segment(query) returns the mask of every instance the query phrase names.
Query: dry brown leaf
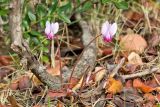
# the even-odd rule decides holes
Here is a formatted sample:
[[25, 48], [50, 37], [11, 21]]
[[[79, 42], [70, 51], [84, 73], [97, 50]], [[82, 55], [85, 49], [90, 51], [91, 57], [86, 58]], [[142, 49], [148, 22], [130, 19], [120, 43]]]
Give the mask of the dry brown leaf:
[[35, 86], [38, 86], [43, 84], [35, 75], [32, 77], [32, 81]]
[[7, 98], [10, 103], [11, 103], [12, 107], [23, 107], [21, 105], [17, 103], [16, 99], [12, 96], [8, 96]]
[[123, 68], [122, 72], [126, 73], [130, 73], [135, 72], [138, 67], [138, 65], [127, 63]]
[[82, 86], [83, 78], [83, 76], [78, 83], [72, 88], [73, 93], [74, 92]]
[[133, 11], [126, 11], [128, 12], [124, 13], [125, 17], [129, 20], [138, 21], [142, 18], [143, 18], [143, 14]]
[[47, 97], [50, 97], [52, 99], [59, 97], [63, 97], [67, 95], [67, 92], [63, 91], [65, 90], [59, 91], [57, 91], [49, 90], [47, 94]]
[[153, 101], [155, 100], [155, 96], [150, 93], [146, 93], [145, 95], [144, 93], [144, 98], [148, 101], [154, 102]]
[[71, 89], [75, 86], [76, 86], [76, 85], [79, 81], [79, 79], [77, 78], [72, 77], [70, 80], [70, 83], [65, 85], [65, 87]]
[[7, 85], [8, 84], [0, 83], [0, 89], [4, 89]]
[[59, 101], [58, 100], [58, 105], [57, 103], [56, 107], [65, 107], [63, 103]]
[[31, 85], [29, 76], [24, 76], [20, 78], [18, 84], [19, 82], [18, 86], [20, 90], [24, 90], [25, 89], [30, 88]]
[[143, 65], [142, 59], [141, 58], [137, 53], [133, 52], [130, 54], [129, 53], [128, 60], [129, 64], [139, 65]]
[[149, 39], [149, 41], [148, 42], [150, 47], [154, 47], [158, 45], [159, 45], [160, 41], [160, 35], [159, 35], [157, 30], [154, 30], [153, 33]]
[[3, 55], [5, 56], [0, 56], [0, 66], [5, 66], [10, 65], [12, 60], [11, 56], [7, 56]]
[[113, 94], [120, 93], [122, 90], [123, 86], [121, 82], [121, 81], [116, 80], [113, 78], [109, 78], [108, 80], [108, 84], [106, 86], [106, 92], [112, 93]]
[[129, 34], [123, 37], [122, 38], [120, 41], [120, 46], [122, 50], [123, 51], [121, 52], [126, 54], [127, 52], [127, 54], [134, 51], [135, 52], [139, 54], [143, 53], [146, 47], [147, 47], [147, 43], [145, 39], [139, 35], [137, 34]]
[[154, 90], [155, 89], [151, 87], [144, 84], [141, 80], [137, 79], [136, 78], [133, 82], [133, 87], [141, 90], [142, 92], [147, 93], [148, 93]]
[[96, 67], [95, 70], [95, 72], [97, 72], [95, 76], [95, 82], [98, 82], [102, 80], [106, 72], [107, 71], [103, 68], [105, 67]]
[[47, 72], [53, 76], [58, 75], [60, 75], [60, 67], [62, 68], [64, 65], [64, 63], [62, 61], [60, 66], [60, 61], [58, 60], [56, 60], [55, 63], [55, 68], [49, 67], [47, 68]]
[[103, 56], [112, 54], [112, 48], [110, 47], [105, 47], [101, 49], [99, 49], [100, 55], [100, 56], [104, 55]]
[[9, 88], [13, 90], [17, 90], [18, 88], [19, 83], [18, 82], [20, 81], [15, 81], [17, 82], [12, 82], [9, 86]]

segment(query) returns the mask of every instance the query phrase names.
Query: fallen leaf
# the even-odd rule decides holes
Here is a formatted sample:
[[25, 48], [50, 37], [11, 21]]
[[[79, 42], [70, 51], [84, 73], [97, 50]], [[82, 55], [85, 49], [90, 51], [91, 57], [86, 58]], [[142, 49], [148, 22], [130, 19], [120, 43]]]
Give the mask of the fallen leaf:
[[137, 34], [129, 34], [123, 37], [122, 38], [120, 41], [119, 45], [120, 45], [122, 52], [121, 50], [122, 54], [124, 53], [125, 55], [126, 53], [129, 54], [129, 53], [134, 51], [135, 52], [139, 54], [143, 53], [146, 47], [147, 47], [147, 43], [145, 39], [139, 35]]
[[13, 72], [14, 70], [14, 68], [12, 67], [4, 67], [0, 68], [0, 81], [2, 79]]
[[0, 107], [14, 107], [11, 105], [4, 105], [0, 104]]
[[9, 88], [13, 90], [17, 90], [18, 88], [19, 83], [18, 82], [20, 81], [14, 81], [16, 82], [12, 82], [9, 86]]
[[29, 76], [22, 76], [19, 80], [18, 84], [19, 82], [18, 86], [20, 90], [24, 90], [28, 88], [30, 88], [31, 84]]
[[73, 93], [74, 92], [79, 89], [82, 85], [83, 80], [83, 76], [79, 81], [72, 89]]
[[158, 45], [159, 45], [160, 41], [160, 36], [156, 30], [153, 30], [153, 32], [151, 36], [151, 39], [150, 37], [148, 42], [150, 47], [154, 47]]
[[16, 99], [12, 96], [8, 96], [7, 98], [10, 103], [11, 103], [12, 107], [23, 107], [21, 105], [17, 103]]
[[68, 93], [63, 90], [58, 92], [58, 91], [49, 90], [47, 94], [47, 97], [50, 97], [52, 99], [66, 96], [67, 94]]
[[33, 74], [32, 81], [35, 86], [37, 86], [44, 84], [34, 75]]
[[133, 52], [129, 54], [128, 58], [128, 62], [129, 64], [138, 65], [143, 65], [142, 59], [141, 58], [137, 53]]
[[106, 48], [105, 48], [101, 50], [102, 55], [104, 56], [112, 54], [112, 48], [110, 47]]
[[145, 93], [148, 93], [153, 91], [155, 89], [151, 87], [146, 85], [139, 79], [134, 79], [133, 82], [133, 87], [140, 90]]
[[12, 59], [11, 56], [7, 56], [3, 55], [5, 56], [0, 56], [0, 68], [2, 66], [6, 66], [11, 64]]
[[123, 67], [122, 68], [124, 69], [120, 70], [125, 73], [131, 73], [135, 71], [136, 71], [136, 70], [138, 67], [138, 65], [128, 63]]
[[131, 80], [127, 80], [127, 82], [125, 84], [125, 88], [129, 88], [134, 87], [132, 85], [133, 81]]
[[142, 17], [143, 19], [144, 14], [143, 16], [143, 13], [139, 13], [135, 11], [129, 10], [130, 11], [126, 11], [123, 13], [126, 18], [131, 21], [136, 21], [136, 22], [140, 20]]
[[97, 72], [95, 76], [95, 82], [100, 82], [103, 78], [106, 72], [107, 71], [103, 68], [105, 67], [96, 67], [95, 70], [95, 72]]
[[145, 95], [144, 93], [144, 97], [147, 101], [154, 102], [155, 98], [155, 96], [150, 93], [146, 93]]
[[106, 86], [106, 92], [114, 94], [119, 93], [122, 91], [123, 86], [121, 82], [122, 81], [116, 80], [113, 78], [109, 78], [107, 82], [108, 84]]
[[65, 107], [63, 103], [59, 101], [58, 100], [58, 105], [57, 103], [56, 107]]
[[37, 104], [32, 107], [42, 107], [42, 105], [38, 104]]
[[72, 89], [75, 85], [76, 87], [76, 85], [79, 81], [79, 79], [72, 77], [70, 81], [70, 82], [69, 86], [67, 83], [66, 88]]
[[0, 89], [4, 89], [7, 85], [8, 84], [0, 83]]
[[60, 68], [61, 68], [65, 65], [63, 64], [65, 63], [61, 62], [61, 66], [59, 60], [56, 60], [55, 63], [55, 68], [49, 67], [47, 68], [47, 72], [53, 76], [58, 75], [60, 75]]

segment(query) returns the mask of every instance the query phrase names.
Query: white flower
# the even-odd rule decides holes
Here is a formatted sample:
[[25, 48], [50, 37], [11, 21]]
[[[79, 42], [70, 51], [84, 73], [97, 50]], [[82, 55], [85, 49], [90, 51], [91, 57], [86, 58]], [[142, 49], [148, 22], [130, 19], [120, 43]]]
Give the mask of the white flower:
[[50, 23], [48, 20], [46, 23], [45, 33], [48, 39], [53, 39], [56, 33], [58, 32], [59, 26], [58, 22], [54, 23]]
[[109, 24], [109, 23], [107, 20], [106, 22], [102, 24], [101, 33], [105, 42], [111, 42], [113, 37], [114, 37], [115, 34], [117, 30], [117, 23]]

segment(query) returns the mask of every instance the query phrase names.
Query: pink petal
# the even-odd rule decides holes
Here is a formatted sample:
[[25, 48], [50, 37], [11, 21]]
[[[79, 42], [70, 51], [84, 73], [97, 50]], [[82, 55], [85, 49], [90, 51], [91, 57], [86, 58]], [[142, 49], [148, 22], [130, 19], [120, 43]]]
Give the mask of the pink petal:
[[107, 35], [103, 36], [104, 41], [107, 42], [111, 42], [112, 40], [112, 36], [108, 33]]
[[48, 35], [51, 31], [51, 25], [49, 21], [46, 22], [45, 34]]
[[53, 34], [56, 34], [57, 33], [59, 28], [59, 24], [56, 22], [57, 23], [52, 23], [51, 26]]
[[113, 23], [110, 28], [109, 30], [109, 34], [112, 36], [114, 36], [117, 30], [117, 23]]
[[49, 39], [53, 39], [54, 38], [54, 34], [52, 32], [48, 34], [47, 37]]
[[101, 31], [102, 35], [107, 35], [108, 31], [109, 31], [110, 25], [108, 21], [106, 21], [106, 22], [102, 24], [102, 26]]

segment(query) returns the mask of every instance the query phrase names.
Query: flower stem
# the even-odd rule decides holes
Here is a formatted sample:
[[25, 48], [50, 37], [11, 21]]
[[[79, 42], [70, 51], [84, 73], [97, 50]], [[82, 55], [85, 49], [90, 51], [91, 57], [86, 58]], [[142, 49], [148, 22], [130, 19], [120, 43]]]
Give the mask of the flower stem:
[[51, 60], [51, 67], [53, 67], [54, 69], [55, 65], [55, 61], [54, 48], [54, 40], [52, 38], [51, 43], [51, 56], [50, 54]]

